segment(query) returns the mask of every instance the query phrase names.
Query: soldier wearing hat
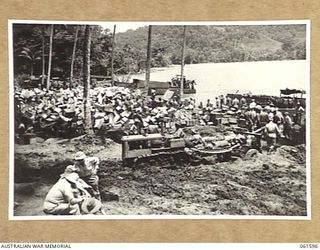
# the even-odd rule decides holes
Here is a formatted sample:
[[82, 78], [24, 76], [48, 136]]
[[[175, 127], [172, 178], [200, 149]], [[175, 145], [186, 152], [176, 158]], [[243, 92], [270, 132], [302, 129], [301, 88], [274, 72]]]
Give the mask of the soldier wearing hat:
[[46, 196], [44, 203], [44, 207], [43, 211], [47, 214], [56, 215], [80, 215], [80, 209], [79, 204], [84, 200], [85, 196], [80, 195], [80, 190], [77, 185], [79, 178], [78, 174], [70, 170], [73, 166], [69, 165], [61, 176], [57, 183], [53, 185]]
[[75, 161], [75, 166], [78, 173], [81, 179], [82, 179], [88, 184], [92, 187], [92, 194], [96, 199], [101, 200], [98, 183], [99, 182], [99, 178], [97, 174], [98, 168], [99, 170], [99, 165], [100, 161], [98, 157], [87, 157], [85, 153], [81, 151], [80, 151], [78, 152], [77, 152], [74, 159]]

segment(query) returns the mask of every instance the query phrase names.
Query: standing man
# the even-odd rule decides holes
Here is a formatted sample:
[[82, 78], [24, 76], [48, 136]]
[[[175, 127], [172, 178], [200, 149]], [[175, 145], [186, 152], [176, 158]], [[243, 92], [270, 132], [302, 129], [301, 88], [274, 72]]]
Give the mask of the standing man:
[[275, 143], [276, 145], [277, 138], [280, 134], [279, 128], [278, 128], [277, 124], [273, 122], [273, 118], [270, 117], [269, 119], [269, 123], [265, 125], [265, 131], [267, 143], [268, 149], [268, 155], [274, 148]]
[[265, 107], [260, 113], [259, 120], [260, 118], [260, 126], [263, 127], [269, 122], [268, 109]]
[[220, 102], [220, 107], [222, 110], [223, 105], [225, 105], [225, 97], [222, 95], [219, 96]]
[[75, 166], [80, 177], [82, 179], [93, 188], [93, 195], [95, 199], [101, 200], [98, 183], [99, 182], [99, 178], [97, 174], [98, 168], [99, 170], [99, 165], [100, 161], [98, 157], [87, 157], [84, 152], [78, 151], [80, 152], [77, 152], [74, 159], [75, 161]]
[[247, 128], [249, 131], [249, 132], [253, 131], [256, 124], [256, 113], [254, 109], [248, 108], [246, 112], [245, 111], [245, 116], [246, 120]]
[[239, 100], [236, 96], [232, 101], [232, 106], [237, 109], [239, 108]]
[[286, 139], [290, 140], [291, 139], [291, 135], [292, 125], [293, 124], [292, 121], [291, 117], [290, 117], [288, 112], [285, 112], [284, 115], [285, 115], [284, 118], [284, 129], [283, 133]]
[[220, 108], [220, 101], [219, 97], [215, 97], [215, 100], [216, 104], [215, 102], [216, 108]]
[[256, 105], [255, 99], [252, 99], [250, 105], [249, 103], [249, 108], [252, 109], [254, 109], [255, 108], [257, 104]]
[[240, 100], [240, 108], [245, 107], [243, 106], [247, 105], [247, 102], [245, 97], [243, 95], [242, 98]]
[[227, 96], [226, 99], [226, 103], [229, 108], [231, 108], [232, 104], [232, 100], [230, 96]]

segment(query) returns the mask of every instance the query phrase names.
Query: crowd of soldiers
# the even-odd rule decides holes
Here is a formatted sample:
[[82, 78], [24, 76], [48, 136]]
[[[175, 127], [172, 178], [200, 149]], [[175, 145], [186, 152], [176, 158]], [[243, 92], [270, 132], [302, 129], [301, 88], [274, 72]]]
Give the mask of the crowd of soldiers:
[[294, 108], [290, 109], [280, 109], [274, 105], [270, 99], [269, 104], [264, 106], [257, 104], [255, 99], [250, 98], [243, 96], [239, 99], [236, 97], [232, 99], [230, 96], [226, 96], [220, 95], [215, 98], [215, 103], [213, 104], [208, 100], [204, 108], [202, 103], [200, 103], [200, 107], [205, 111], [211, 108], [216, 107], [227, 110], [226, 114], [228, 114], [232, 117], [236, 116], [237, 120], [237, 125], [240, 125], [245, 128], [250, 132], [258, 131], [261, 132], [264, 137], [267, 141], [269, 149], [274, 147], [274, 145], [280, 138], [292, 143], [305, 143], [305, 133], [306, 119], [305, 108], [298, 102]]
[[[138, 90], [132, 91], [126, 88], [118, 87], [97, 87], [90, 90], [91, 108], [91, 114], [93, 129], [97, 132], [110, 130], [117, 128], [125, 134], [166, 133], [173, 133], [181, 127], [200, 125], [236, 124], [245, 128], [250, 132], [266, 126], [271, 119], [277, 125], [280, 135], [291, 141], [299, 139], [303, 142], [302, 133], [305, 126], [305, 113], [303, 106], [298, 106], [292, 111], [283, 113], [276, 107], [271, 104], [263, 107], [254, 100], [243, 97], [241, 99], [220, 95], [204, 104], [201, 102], [197, 104], [195, 98], [188, 98], [181, 100], [176, 95], [168, 99], [154, 96], [147, 97]], [[24, 134], [41, 133], [46, 137], [72, 137], [83, 134], [84, 130], [83, 99], [83, 87], [79, 86], [71, 89], [65, 88], [50, 90], [36, 88], [15, 90], [15, 127], [17, 137]]]

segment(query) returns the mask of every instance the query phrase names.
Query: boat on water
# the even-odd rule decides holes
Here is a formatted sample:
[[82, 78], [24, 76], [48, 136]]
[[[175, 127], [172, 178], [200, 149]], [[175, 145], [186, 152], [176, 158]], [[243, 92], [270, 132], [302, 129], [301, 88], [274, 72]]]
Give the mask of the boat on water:
[[[157, 95], [161, 95], [165, 94], [167, 90], [173, 91], [175, 94], [179, 95], [180, 91], [181, 77], [177, 76], [173, 78], [172, 77], [171, 81], [166, 82], [156, 81], [149, 81], [148, 88], [148, 95], [152, 95], [153, 94]], [[132, 83], [131, 83], [115, 81], [115, 86], [122, 87], [124, 87], [132, 89], [144, 89], [145, 84], [145, 80], [135, 79], [134, 78]], [[195, 94], [196, 92], [195, 86], [196, 84], [194, 80], [186, 80], [184, 77], [183, 82], [183, 94]]]
[[269, 105], [274, 106], [280, 108], [295, 108], [298, 106], [302, 106], [304, 109], [306, 105], [306, 100], [305, 96], [306, 92], [303, 90], [290, 89], [286, 88], [287, 89], [281, 89], [280, 92], [280, 96], [261, 95], [243, 94], [227, 94], [226, 97], [230, 97], [232, 99], [236, 98], [240, 100], [241, 98], [245, 98], [246, 99], [246, 103], [250, 103], [252, 99], [254, 99], [256, 103], [262, 106], [266, 106]]
[[[166, 82], [156, 81], [149, 81], [149, 85], [148, 92], [149, 95], [153, 93], [154, 91], [155, 95], [162, 95], [168, 90], [172, 90], [175, 94], [179, 95], [181, 89], [180, 88], [181, 82], [183, 82], [183, 94], [195, 94], [196, 92], [195, 86], [196, 84], [194, 80], [187, 80], [184, 76], [182, 81], [181, 80], [181, 76], [177, 75], [177, 76], [172, 78], [171, 81]], [[132, 83], [137, 84], [137, 88], [143, 88], [144, 86], [145, 81], [143, 80], [134, 79]]]

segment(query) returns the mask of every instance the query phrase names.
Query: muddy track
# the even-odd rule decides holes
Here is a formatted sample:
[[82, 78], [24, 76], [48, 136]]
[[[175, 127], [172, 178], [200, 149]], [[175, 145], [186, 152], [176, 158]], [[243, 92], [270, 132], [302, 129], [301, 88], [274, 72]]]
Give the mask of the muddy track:
[[246, 160], [234, 159], [230, 162], [219, 162], [209, 161], [205, 164], [199, 164], [193, 165], [183, 160], [177, 162], [170, 158], [165, 157], [140, 159], [134, 167], [123, 166], [121, 159], [121, 145], [114, 143], [106, 142], [92, 138], [79, 138], [72, 141], [65, 141], [61, 143], [17, 146], [15, 160], [15, 189], [16, 215], [43, 215], [42, 210], [43, 199], [51, 186], [58, 178], [68, 164], [72, 163], [72, 157], [77, 150], [88, 148], [88, 154], [99, 156], [101, 160], [99, 175], [100, 179], [100, 189], [106, 213], [119, 215], [138, 214], [209, 215], [284, 215], [293, 216], [306, 215], [306, 181], [305, 146], [281, 146], [272, 155], [260, 154]]
[[[186, 165], [173, 168], [167, 168], [141, 163], [138, 168], [123, 167], [120, 163], [115, 165], [111, 162], [103, 162], [102, 166], [100, 185], [105, 188], [102, 191], [104, 197], [109, 198], [111, 190], [116, 190], [117, 196], [120, 202], [125, 197], [131, 197], [139, 206], [157, 208], [151, 212], [158, 214], [187, 214], [191, 211], [186, 206], [193, 205], [200, 209], [193, 209], [193, 214], [203, 213], [208, 214], [245, 214], [268, 215], [306, 215], [306, 203], [305, 166], [297, 165], [293, 162], [288, 164], [280, 165], [272, 161], [266, 162], [266, 156], [260, 155], [264, 163], [260, 165], [260, 161], [255, 159], [244, 161], [239, 160], [229, 163], [218, 163], [214, 165], [204, 165], [192, 166]], [[166, 209], [167, 203], [178, 204], [176, 208]], [[278, 159], [280, 153], [273, 156]], [[146, 199], [146, 197], [153, 197], [153, 199]]]

